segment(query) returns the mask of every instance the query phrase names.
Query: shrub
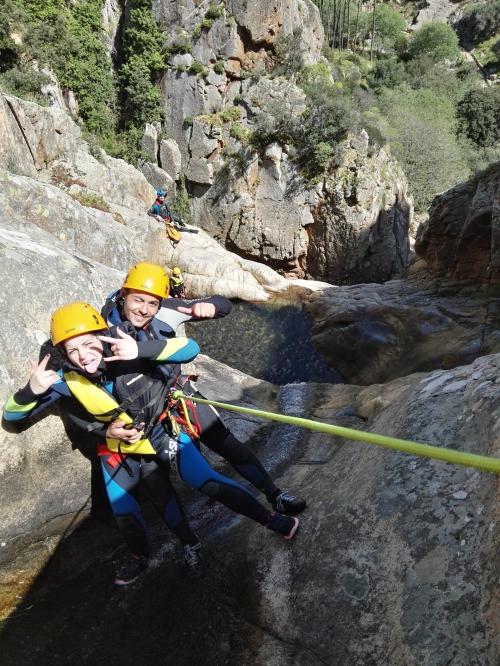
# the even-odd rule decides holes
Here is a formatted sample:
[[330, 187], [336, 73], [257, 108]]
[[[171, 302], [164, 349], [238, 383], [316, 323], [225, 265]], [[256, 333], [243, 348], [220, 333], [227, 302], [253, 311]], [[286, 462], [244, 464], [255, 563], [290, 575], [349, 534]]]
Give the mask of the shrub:
[[110, 212], [110, 209], [107, 203], [98, 195], [90, 191], [82, 190], [82, 191], [71, 193], [72, 198], [74, 199], [84, 206], [94, 208], [106, 212]]
[[215, 73], [220, 75], [224, 73], [225, 70], [223, 61], [216, 61], [213, 66], [213, 70]]
[[184, 39], [175, 42], [167, 49], [171, 55], [192, 53], [192, 48], [191, 44], [187, 42], [188, 41]]
[[415, 58], [424, 55], [429, 56], [435, 63], [446, 59], [453, 60], [457, 58], [459, 53], [458, 41], [458, 37], [451, 27], [444, 23], [438, 22], [429, 22], [424, 24], [414, 32], [409, 41], [408, 46], [408, 51], [410, 58]]
[[231, 137], [243, 143], [249, 143], [251, 134], [250, 130], [239, 123], [233, 123], [230, 127], [229, 133]]
[[9, 69], [0, 75], [0, 88], [1, 90], [38, 103], [42, 105], [46, 105], [46, 101], [41, 92], [41, 87], [49, 81], [46, 75], [36, 71], [24, 64], [19, 64]]
[[313, 153], [314, 158], [318, 164], [319, 167], [323, 168], [327, 163], [333, 155], [334, 151], [333, 147], [329, 143], [323, 142], [319, 142], [315, 147]]
[[182, 176], [176, 188], [176, 191], [173, 203], [173, 209], [179, 217], [183, 219], [188, 224], [192, 224], [192, 219], [189, 195], [186, 188], [184, 175]]
[[408, 76], [403, 63], [399, 62], [396, 58], [391, 58], [387, 59], [383, 59], [376, 62], [372, 70], [368, 75], [367, 79], [370, 86], [376, 89], [383, 87], [394, 88], [400, 85], [407, 80]]
[[223, 122], [238, 121], [241, 119], [242, 113], [240, 108], [234, 106], [225, 108], [219, 115]]
[[218, 18], [222, 15], [223, 9], [221, 5], [219, 5], [211, 4], [205, 14], [205, 18], [208, 19], [212, 20], [212, 21]]
[[302, 42], [302, 28], [295, 28], [292, 34], [284, 36], [281, 32], [274, 45], [274, 56], [275, 64], [273, 72], [276, 75], [290, 76], [299, 71], [303, 65]]
[[204, 76], [207, 72], [207, 70], [204, 65], [200, 62], [196, 60], [193, 60], [187, 71], [191, 74], [192, 74]]
[[209, 30], [212, 26], [214, 22], [213, 19], [209, 18], [205, 18], [201, 21], [200, 25], [202, 29]]
[[379, 51], [400, 51], [406, 42], [405, 32], [406, 28], [406, 22], [403, 16], [396, 10], [385, 4], [378, 4], [375, 10], [375, 22], [374, 45], [375, 49]]
[[403, 87], [396, 90], [384, 89], [380, 98], [381, 105], [387, 121], [384, 131], [390, 141], [392, 151], [401, 163], [408, 178], [416, 209], [422, 211], [426, 210], [435, 194], [449, 188], [467, 178], [469, 174], [466, 156], [456, 136], [455, 108], [452, 100], [428, 90], [416, 91]]
[[500, 142], [500, 125], [499, 121], [500, 97], [500, 89], [496, 87], [471, 90], [467, 92], [457, 105], [457, 114], [459, 131], [480, 147], [488, 147]]
[[500, 31], [500, 0], [488, 0], [485, 2], [472, 4], [464, 7], [463, 14], [457, 25], [457, 29], [462, 38], [468, 42], [477, 43], [497, 35]]

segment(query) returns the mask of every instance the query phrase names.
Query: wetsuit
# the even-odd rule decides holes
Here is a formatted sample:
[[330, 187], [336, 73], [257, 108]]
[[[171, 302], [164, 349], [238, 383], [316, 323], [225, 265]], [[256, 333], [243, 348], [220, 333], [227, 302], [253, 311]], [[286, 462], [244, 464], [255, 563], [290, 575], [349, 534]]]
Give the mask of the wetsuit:
[[163, 220], [171, 221], [177, 225], [181, 226], [185, 226], [182, 220], [171, 210], [166, 202], [161, 203], [158, 198], [148, 211], [148, 215], [153, 216], [160, 216]]
[[170, 294], [171, 294], [173, 298], [185, 298], [185, 282], [183, 276], [178, 276], [172, 275], [169, 279]]
[[[105, 396], [114, 398], [121, 406], [130, 393], [123, 394], [123, 386], [134, 384], [137, 378], [147, 378], [153, 387], [127, 404], [127, 413], [146, 421], [148, 433], [146, 441], [150, 444], [150, 453], [127, 453], [134, 445], [120, 444], [118, 451], [111, 448], [112, 439], [98, 448], [108, 495], [118, 526], [133, 553], [139, 556], [148, 556], [147, 529], [141, 514], [137, 497], [139, 483], [145, 486], [153, 503], [160, 511], [166, 523], [176, 534], [184, 544], [197, 542], [190, 530], [169, 477], [171, 470], [175, 471], [186, 484], [221, 502], [233, 510], [249, 517], [263, 525], [268, 525], [270, 513], [243, 487], [212, 469], [188, 436], [182, 433], [173, 439], [158, 418], [158, 404], [151, 404], [151, 394], [160, 385], [165, 387], [164, 377], [153, 377], [160, 365], [152, 367], [151, 360], [176, 362], [192, 360], [200, 348], [192, 340], [178, 339], [180, 345], [175, 353], [168, 353], [169, 344], [164, 341], [139, 342], [139, 360], [102, 365], [99, 373], [90, 380], [81, 371], [67, 363], [59, 373], [60, 379], [43, 396], [32, 393], [29, 384], [9, 398], [4, 408], [3, 422], [13, 424], [35, 416], [59, 400], [70, 421], [84, 431], [91, 432], [105, 440], [107, 424], [117, 416], [109, 416], [107, 423], [95, 422], [96, 413], [88, 411], [88, 403], [77, 397], [73, 386], [75, 377], [94, 387], [98, 387]], [[153, 491], [148, 480], [153, 466], [160, 468], [164, 483], [160, 491]], [[107, 409], [97, 409], [101, 416]]]
[[[244, 444], [234, 436], [221, 419], [218, 413], [212, 406], [200, 404], [196, 406], [196, 416], [201, 430], [200, 439], [203, 444], [229, 462], [238, 473], [255, 487], [264, 493], [269, 501], [273, 502], [280, 491], [275, 484], [255, 454]], [[148, 325], [142, 329], [134, 329], [136, 340], [161, 340], [173, 338], [179, 325], [188, 321], [208, 321], [205, 319], [198, 319], [177, 310], [178, 306], [191, 307], [194, 303], [203, 302], [214, 304], [216, 310], [214, 318], [226, 316], [231, 310], [232, 304], [227, 298], [220, 296], [214, 296], [193, 300], [171, 298], [163, 299], [158, 313]], [[102, 314], [110, 326], [119, 325], [126, 321], [123, 316], [119, 290], [109, 296], [102, 310]], [[171, 386], [177, 385], [187, 395], [196, 395], [203, 397], [189, 381], [185, 375], [181, 375], [181, 366], [168, 365], [169, 376], [167, 380]]]

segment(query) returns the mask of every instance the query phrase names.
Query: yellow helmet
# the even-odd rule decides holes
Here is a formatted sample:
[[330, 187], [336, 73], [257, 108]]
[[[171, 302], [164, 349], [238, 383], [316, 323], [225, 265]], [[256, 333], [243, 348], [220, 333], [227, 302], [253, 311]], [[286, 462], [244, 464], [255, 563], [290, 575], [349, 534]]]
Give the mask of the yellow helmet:
[[157, 297], [161, 299], [168, 296], [169, 290], [169, 279], [166, 271], [162, 266], [147, 262], [141, 262], [130, 268], [123, 284], [121, 288], [144, 292]]
[[175, 276], [179, 276], [181, 275], [181, 271], [180, 267], [176, 266], [172, 268], [172, 274]]
[[108, 328], [106, 322], [99, 312], [87, 303], [81, 302], [74, 302], [61, 307], [54, 312], [51, 319], [50, 330], [51, 339], [53, 344], [57, 345], [73, 337], [84, 334], [102, 330]]

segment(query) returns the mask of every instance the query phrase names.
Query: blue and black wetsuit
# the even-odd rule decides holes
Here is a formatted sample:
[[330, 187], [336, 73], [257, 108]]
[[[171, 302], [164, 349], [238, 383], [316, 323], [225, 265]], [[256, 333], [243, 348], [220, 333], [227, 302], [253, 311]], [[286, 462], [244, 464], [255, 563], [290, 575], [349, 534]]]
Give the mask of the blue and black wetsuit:
[[[196, 414], [201, 430], [200, 439], [203, 444], [229, 462], [240, 475], [265, 494], [271, 503], [280, 492], [256, 455], [243, 443], [235, 437], [223, 422], [218, 413], [212, 406], [200, 404], [196, 406]], [[163, 299], [159, 312], [146, 328], [136, 329], [123, 318], [119, 290], [110, 294], [101, 313], [111, 327], [126, 324], [130, 327], [127, 331], [130, 335], [134, 335], [138, 341], [151, 340], [163, 340], [175, 337], [177, 327], [189, 320], [199, 321], [187, 314], [178, 312], [177, 306], [191, 307], [195, 302], [205, 302], [213, 304], [216, 309], [215, 318], [226, 316], [231, 310], [232, 304], [226, 297], [216, 296], [193, 300], [171, 298]], [[186, 377], [181, 375], [181, 364], [175, 366], [171, 365], [161, 370], [168, 373], [167, 381], [172, 385], [182, 389], [185, 394], [203, 397]]]
[[[140, 484], [145, 487], [153, 503], [160, 511], [166, 523], [176, 534], [184, 544], [197, 542], [190, 530], [169, 476], [173, 469], [186, 484], [223, 503], [231, 509], [264, 525], [269, 523], [270, 513], [242, 486], [212, 469], [188, 436], [181, 433], [177, 440], [172, 438], [161, 422], [157, 421], [151, 426], [148, 438], [153, 448], [150, 454], [128, 454], [125, 443], [117, 453], [103, 445], [98, 448], [106, 487], [113, 512], [124, 537], [134, 554], [145, 557], [148, 553], [148, 539], [146, 526], [141, 514], [137, 496]], [[69, 363], [59, 374], [61, 379], [42, 395], [34, 395], [28, 385], [9, 398], [4, 408], [3, 421], [5, 425], [20, 423], [37, 415], [58, 400], [74, 425], [85, 432], [90, 430], [105, 441], [106, 425], [98, 423], [71, 391], [67, 382], [65, 368], [77, 372]], [[144, 359], [171, 361], [176, 362], [192, 360], [200, 348], [192, 341], [180, 345], [176, 353], [167, 353], [168, 345], [164, 340], [151, 343], [138, 343], [143, 356], [137, 361], [111, 363], [96, 377], [86, 378], [120, 403], [128, 396], [119, 393], [127, 382], [121, 381], [124, 377], [154, 375], [151, 363]], [[143, 419], [144, 402], [148, 400], [148, 413], [157, 412], [157, 405], [150, 404], [149, 395], [143, 393], [126, 409], [132, 413], [139, 411]], [[164, 481], [161, 490], [154, 490], [148, 479], [153, 467], [159, 469]], [[159, 383], [166, 384], [162, 377]]]

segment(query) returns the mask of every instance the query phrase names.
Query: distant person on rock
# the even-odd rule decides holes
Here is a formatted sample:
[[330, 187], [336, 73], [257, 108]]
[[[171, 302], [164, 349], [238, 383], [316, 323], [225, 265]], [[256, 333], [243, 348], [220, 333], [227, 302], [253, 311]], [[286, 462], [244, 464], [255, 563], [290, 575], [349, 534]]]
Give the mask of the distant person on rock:
[[[99, 448], [103, 476], [117, 523], [134, 556], [118, 574], [115, 583], [123, 585], [131, 583], [149, 566], [149, 546], [146, 528], [136, 495], [140, 483], [146, 487], [151, 499], [167, 524], [183, 543], [185, 563], [189, 570], [200, 564], [198, 540], [189, 527], [170, 479], [170, 472], [174, 471], [188, 485], [288, 539], [294, 537], [299, 520], [268, 511], [242, 486], [212, 469], [188, 435], [174, 428], [168, 405], [169, 371], [163, 374], [158, 370], [179, 362], [192, 360], [199, 351], [198, 344], [187, 338], [157, 340], [144, 338], [138, 342], [125, 331], [135, 328], [127, 323], [109, 330], [102, 316], [87, 303], [78, 302], [65, 305], [54, 312], [51, 321], [52, 343], [60, 349], [65, 359], [63, 367], [59, 372], [47, 369], [49, 354], [38, 363], [31, 361], [31, 372], [28, 384], [9, 398], [4, 406], [3, 423], [8, 425], [34, 417], [57, 401], [75, 424], [84, 431], [100, 434], [104, 443]], [[160, 489], [149, 487], [148, 480], [152, 466], [162, 473], [163, 483]], [[169, 285], [165, 275], [164, 289]]]
[[185, 227], [186, 226], [181, 218], [175, 214], [166, 202], [165, 191], [161, 190], [158, 190], [156, 200], [148, 211], [148, 215], [155, 217], [158, 221], [162, 221], [167, 224], [173, 224], [177, 226]]
[[175, 266], [172, 270], [169, 280], [170, 290], [170, 295], [174, 298], [179, 298], [184, 299], [186, 295], [185, 281], [182, 273], [180, 267]]
[[[147, 262], [140, 262], [130, 269], [121, 288], [109, 295], [101, 313], [111, 327], [127, 322], [132, 324], [134, 337], [137, 341], [148, 340], [164, 341], [175, 337], [178, 326], [183, 323], [224, 317], [231, 311], [232, 303], [223, 296], [215, 296], [191, 300], [169, 298], [167, 273], [163, 267]], [[276, 512], [288, 515], [297, 515], [307, 506], [305, 501], [278, 488], [253, 452], [233, 435], [213, 407], [191, 402], [189, 406], [189, 422], [196, 425], [196, 434], [204, 445], [228, 461], [240, 475], [265, 494], [266, 498]], [[182, 374], [180, 363], [161, 367], [169, 386], [183, 391], [187, 395], [201, 395], [192, 384], [189, 376]]]

